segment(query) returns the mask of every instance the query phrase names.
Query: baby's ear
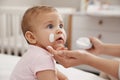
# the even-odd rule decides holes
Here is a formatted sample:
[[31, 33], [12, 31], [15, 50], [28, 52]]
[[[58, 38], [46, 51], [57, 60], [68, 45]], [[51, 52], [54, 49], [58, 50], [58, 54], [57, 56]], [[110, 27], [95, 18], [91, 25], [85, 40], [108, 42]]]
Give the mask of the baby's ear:
[[25, 33], [25, 37], [29, 43], [34, 44], [36, 43], [36, 39], [34, 34], [32, 32], [28, 31]]

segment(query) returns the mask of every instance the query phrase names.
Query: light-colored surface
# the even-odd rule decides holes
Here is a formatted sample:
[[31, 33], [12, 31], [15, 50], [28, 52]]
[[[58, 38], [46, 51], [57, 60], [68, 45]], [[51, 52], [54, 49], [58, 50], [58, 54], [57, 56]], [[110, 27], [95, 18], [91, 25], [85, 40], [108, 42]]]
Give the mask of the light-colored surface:
[[[81, 8], [80, 1], [82, 0], [50, 0], [52, 1], [46, 0], [0, 0], [0, 5], [3, 6], [16, 6], [14, 7], [19, 6], [27, 6], [38, 5], [42, 5], [40, 4], [45, 5], [50, 5], [58, 7], [73, 7], [79, 10], [80, 6]], [[107, 1], [111, 3], [109, 4], [116, 4], [114, 5], [118, 4], [119, 5], [120, 4], [120, 0], [105, 0]], [[103, 1], [105, 1], [103, 0], [101, 0]]]
[[96, 8], [96, 6], [88, 6], [87, 13], [89, 15], [93, 16], [106, 17], [120, 17], [120, 6], [106, 6], [108, 5], [104, 6], [104, 4], [101, 8], [103, 9]]
[[109, 5], [111, 6], [103, 5], [102, 7], [94, 5], [89, 5], [87, 9], [88, 10], [83, 11], [79, 11], [72, 14], [75, 15], [83, 15], [97, 17], [110, 17], [115, 18], [120, 17], [120, 6], [118, 5]]
[[23, 6], [27, 6], [40, 5], [41, 4], [41, 0], [0, 0], [0, 5], [3, 6], [10, 6], [8, 7], [13, 6], [21, 6], [19, 7]]
[[[8, 55], [0, 54], [0, 80], [9, 80], [10, 75], [14, 67], [20, 58], [20, 57]], [[85, 72], [81, 70], [79, 70], [72, 68], [67, 68], [67, 69], [62, 67], [61, 65], [57, 65], [57, 67], [59, 70], [60, 71], [66, 75], [67, 77], [68, 75], [69, 80], [82, 80], [80, 79], [85, 80], [105, 80], [93, 74]]]
[[[29, 48], [28, 47], [28, 44], [27, 43], [20, 34], [19, 36], [18, 34], [17, 39], [16, 48], [15, 46], [15, 38], [17, 37], [13, 36], [9, 37], [5, 37], [1, 39], [0, 40], [0, 44], [4, 46], [2, 47], [7, 49], [8, 47], [12, 49], [13, 51], [13, 49], [18, 48], [20, 51], [24, 45], [25, 49]], [[23, 45], [23, 41], [25, 41], [24, 43]], [[1, 49], [1, 45], [0, 47]]]
[[117, 11], [112, 10], [106, 11], [108, 10], [104, 10], [100, 11], [90, 11], [86, 13], [91, 16], [106, 17], [120, 17], [120, 9], [119, 11], [115, 10]]
[[14, 67], [20, 58], [21, 57], [12, 56], [8, 55], [0, 54], [0, 80], [9, 80], [10, 75]]

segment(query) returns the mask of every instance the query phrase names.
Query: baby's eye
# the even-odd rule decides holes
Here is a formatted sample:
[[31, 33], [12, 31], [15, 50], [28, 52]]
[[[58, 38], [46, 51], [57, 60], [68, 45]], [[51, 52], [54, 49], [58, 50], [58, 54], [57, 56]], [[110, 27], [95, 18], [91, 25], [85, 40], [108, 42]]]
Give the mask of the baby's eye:
[[63, 24], [60, 24], [59, 27], [62, 28], [63, 28]]
[[54, 28], [53, 27], [52, 23], [51, 25], [50, 23], [47, 27], [50, 29]]

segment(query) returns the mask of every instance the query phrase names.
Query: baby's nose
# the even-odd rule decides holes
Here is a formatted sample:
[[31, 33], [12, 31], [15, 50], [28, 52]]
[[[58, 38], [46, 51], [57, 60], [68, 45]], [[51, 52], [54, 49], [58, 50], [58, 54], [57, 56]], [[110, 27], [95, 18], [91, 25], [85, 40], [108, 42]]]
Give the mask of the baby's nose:
[[63, 33], [61, 29], [60, 28], [56, 30], [56, 34], [62, 34]]

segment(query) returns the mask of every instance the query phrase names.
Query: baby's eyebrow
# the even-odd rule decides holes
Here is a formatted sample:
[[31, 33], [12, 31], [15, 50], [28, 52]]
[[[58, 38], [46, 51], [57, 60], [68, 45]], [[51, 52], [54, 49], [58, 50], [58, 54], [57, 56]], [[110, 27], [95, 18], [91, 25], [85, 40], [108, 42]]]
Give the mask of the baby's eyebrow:
[[60, 20], [60, 23], [64, 23], [63, 20]]
[[64, 25], [64, 22], [63, 21], [59, 21], [61, 22], [59, 23]]
[[46, 21], [44, 24], [54, 23], [52, 21]]

